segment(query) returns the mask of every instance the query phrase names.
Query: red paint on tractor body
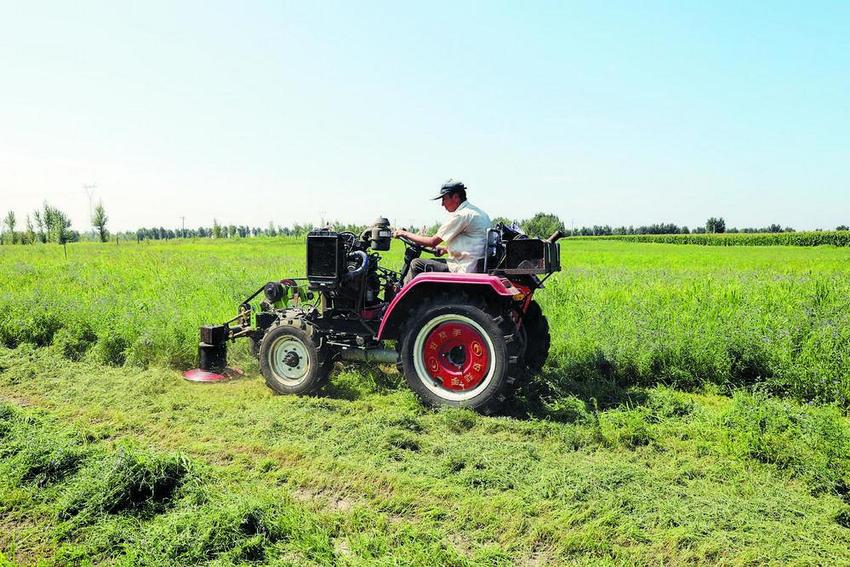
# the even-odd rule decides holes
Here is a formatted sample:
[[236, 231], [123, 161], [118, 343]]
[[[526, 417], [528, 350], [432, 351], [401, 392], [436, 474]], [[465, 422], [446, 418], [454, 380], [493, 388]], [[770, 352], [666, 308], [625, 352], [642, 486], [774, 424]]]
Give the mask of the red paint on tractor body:
[[386, 325], [393, 315], [394, 308], [407, 296], [415, 292], [416, 288], [425, 284], [462, 285], [488, 286], [496, 293], [501, 296], [512, 297], [520, 292], [508, 278], [487, 274], [471, 273], [427, 272], [419, 275], [403, 286], [399, 292], [390, 303], [385, 312], [378, 331], [377, 340], [382, 340]]

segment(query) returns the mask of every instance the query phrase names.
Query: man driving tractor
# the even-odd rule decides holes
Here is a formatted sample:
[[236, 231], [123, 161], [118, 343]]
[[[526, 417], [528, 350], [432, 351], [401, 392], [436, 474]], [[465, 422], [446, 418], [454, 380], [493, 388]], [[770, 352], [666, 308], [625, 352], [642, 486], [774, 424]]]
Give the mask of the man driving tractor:
[[[316, 393], [329, 378], [337, 360], [398, 364], [410, 388], [427, 404], [466, 407], [485, 414], [493, 414], [522, 381], [539, 372], [547, 359], [551, 340], [548, 324], [539, 304], [532, 298], [544, 279], [560, 269], [559, 231], [546, 240], [525, 237], [501, 225], [490, 231], [490, 217], [466, 200], [466, 186], [452, 179], [443, 185], [438, 196], [449, 217], [432, 237], [401, 231], [390, 232], [388, 219], [381, 217], [360, 234], [324, 228], [311, 231], [306, 238], [306, 278], [287, 278], [267, 282], [240, 303], [237, 315], [221, 324], [201, 326], [198, 350], [199, 367], [183, 374], [190, 381], [219, 380], [227, 376], [227, 344], [239, 338], [247, 338], [268, 386], [278, 393], [302, 395]], [[393, 234], [405, 244], [404, 262], [399, 272], [381, 267], [381, 252], [390, 251]], [[438, 247], [448, 254], [447, 261], [416, 260], [425, 247]], [[405, 285], [412, 263], [414, 274], [426, 271], [455, 272], [420, 278], [421, 285]]]
[[487, 232], [490, 227], [490, 218], [486, 213], [467, 200], [466, 187], [462, 182], [451, 179], [441, 186], [440, 193], [433, 200], [439, 200], [450, 216], [433, 236], [420, 235], [404, 230], [395, 230], [392, 235], [397, 238], [405, 238], [419, 245], [437, 249], [438, 255], [447, 254], [447, 259], [428, 259], [416, 258], [411, 263], [409, 271], [404, 283], [408, 282], [417, 275], [427, 271], [464, 273], [481, 272], [486, 251]]

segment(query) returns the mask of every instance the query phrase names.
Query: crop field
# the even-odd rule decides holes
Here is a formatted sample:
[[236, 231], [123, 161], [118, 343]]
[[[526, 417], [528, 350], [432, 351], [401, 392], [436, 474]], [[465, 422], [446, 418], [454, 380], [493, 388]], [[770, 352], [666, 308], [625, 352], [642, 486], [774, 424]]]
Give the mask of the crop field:
[[591, 237], [576, 237], [581, 238], [617, 240], [628, 242], [702, 245], [711, 246], [821, 246], [825, 245], [836, 246], [850, 246], [850, 230], [834, 231], [785, 232], [777, 233], [721, 233], [717, 234], [705, 233], [677, 234], [612, 235]]
[[[230, 349], [230, 360], [245, 376], [220, 384], [187, 384], [178, 371], [195, 366], [198, 325], [230, 319], [241, 300], [268, 280], [304, 275], [304, 241], [255, 237], [247, 239], [68, 245], [66, 258], [60, 246], [2, 246], [0, 256], [0, 563], [178, 565], [207, 563], [445, 565], [850, 563], [850, 247], [739, 246], [710, 247], [579, 239], [562, 241], [562, 267], [537, 296], [552, 327], [552, 351], [543, 372], [515, 394], [501, 416], [485, 417], [458, 409], [431, 410], [420, 405], [393, 366], [338, 364], [329, 384], [315, 397], [275, 396], [265, 385], [246, 344]], [[384, 264], [399, 267], [401, 255], [395, 244]]]

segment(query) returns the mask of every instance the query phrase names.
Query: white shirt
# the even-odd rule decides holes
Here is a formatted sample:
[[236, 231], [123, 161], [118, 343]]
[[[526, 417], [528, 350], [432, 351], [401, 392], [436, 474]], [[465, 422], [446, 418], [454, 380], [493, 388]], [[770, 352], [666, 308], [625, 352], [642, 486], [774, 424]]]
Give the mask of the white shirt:
[[488, 215], [467, 200], [460, 204], [454, 212], [449, 213], [449, 218], [439, 229], [436, 234], [444, 242], [440, 245], [448, 249], [447, 262], [450, 272], [460, 272], [467, 273], [476, 271], [477, 261], [485, 257], [487, 232], [490, 227], [490, 219]]

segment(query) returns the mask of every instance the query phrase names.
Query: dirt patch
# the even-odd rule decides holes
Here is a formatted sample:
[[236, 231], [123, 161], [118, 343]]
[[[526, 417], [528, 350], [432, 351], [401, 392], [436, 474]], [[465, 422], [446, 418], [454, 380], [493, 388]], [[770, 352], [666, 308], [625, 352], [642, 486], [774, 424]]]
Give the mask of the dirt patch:
[[32, 401], [20, 397], [5, 395], [7, 394], [0, 394], [0, 403], [5, 403], [15, 405], [21, 407], [29, 407], [34, 405]]
[[316, 490], [306, 487], [298, 487], [293, 492], [293, 497], [296, 501], [304, 503], [314, 503], [321, 507], [332, 511], [345, 512], [349, 511], [355, 504], [354, 500], [340, 493], [321, 490]]

